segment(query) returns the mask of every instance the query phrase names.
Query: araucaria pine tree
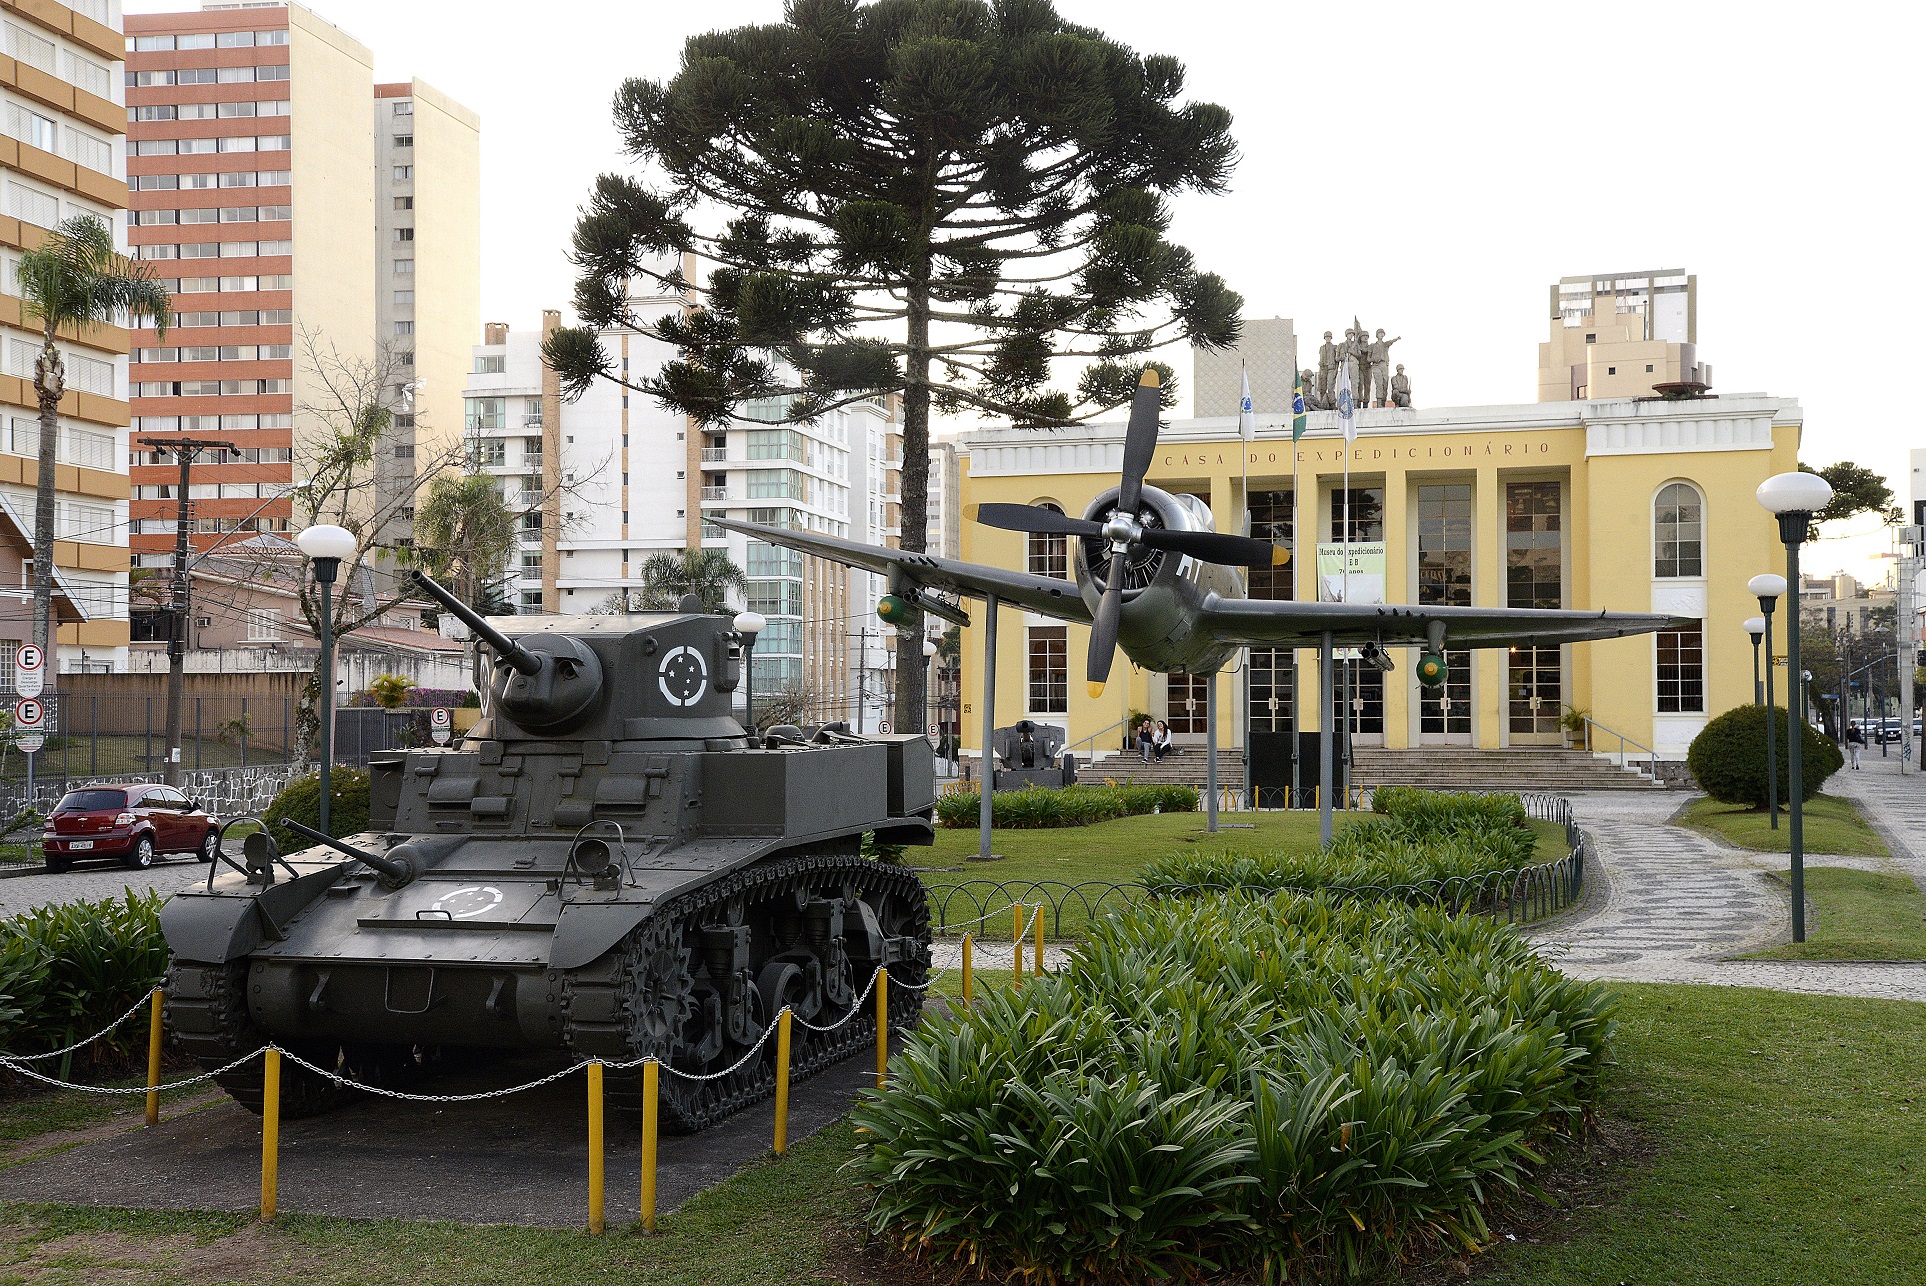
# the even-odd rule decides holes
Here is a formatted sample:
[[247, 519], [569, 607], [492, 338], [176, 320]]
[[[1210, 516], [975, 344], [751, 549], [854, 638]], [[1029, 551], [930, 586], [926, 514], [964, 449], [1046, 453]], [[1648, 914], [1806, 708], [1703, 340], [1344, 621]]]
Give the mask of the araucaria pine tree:
[[[783, 22], [692, 37], [672, 80], [628, 80], [616, 95], [616, 123], [642, 174], [600, 176], [573, 237], [579, 327], [554, 331], [544, 349], [572, 398], [601, 377], [650, 395], [704, 427], [727, 424], [745, 399], [787, 397], [789, 423], [877, 394], [901, 394], [904, 449], [900, 530], [904, 549], [924, 549], [928, 434], [932, 407], [1034, 425], [1072, 424], [1128, 401], [1149, 351], [1178, 340], [1219, 347], [1236, 340], [1242, 299], [1168, 238], [1172, 194], [1223, 191], [1236, 158], [1228, 111], [1211, 103], [1182, 103], [1183, 67], [1168, 55], [1143, 55], [1060, 17], [1047, 0], [791, 0]], [[596, 341], [598, 328], [647, 330], [680, 351], [659, 373], [623, 375]], [[921, 631], [899, 636], [897, 724], [923, 723]], [[681, 296], [687, 308], [643, 318], [631, 301], [657, 293]], [[1160, 367], [1167, 398], [1176, 382]]]

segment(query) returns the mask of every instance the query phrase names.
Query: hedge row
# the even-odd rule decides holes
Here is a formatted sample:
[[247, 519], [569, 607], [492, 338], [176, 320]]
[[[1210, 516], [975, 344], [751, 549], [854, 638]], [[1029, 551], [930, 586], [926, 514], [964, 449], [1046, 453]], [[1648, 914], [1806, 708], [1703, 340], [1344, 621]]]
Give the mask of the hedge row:
[[954, 1019], [909, 1035], [882, 1092], [870, 1092], [858, 1109], [860, 1169], [873, 1189], [872, 1228], [914, 1256], [1032, 1282], [1122, 1283], [1239, 1274], [1274, 1283], [1363, 1276], [1430, 1247], [1475, 1248], [1487, 1240], [1486, 1203], [1523, 1185], [1549, 1137], [1576, 1131], [1594, 1102], [1612, 1028], [1612, 1001], [1601, 987], [1564, 979], [1506, 927], [1429, 908], [1298, 898], [1231, 897], [1161, 901], [1097, 922], [1065, 970], [1012, 991], [992, 991]]
[[1536, 861], [1536, 837], [1521, 801], [1514, 795], [1431, 792], [1409, 788], [1389, 788], [1374, 792], [1374, 816], [1346, 827], [1327, 845], [1311, 852], [1285, 851], [1238, 855], [1196, 851], [1171, 854], [1146, 865], [1141, 882], [1156, 896], [1172, 896], [1199, 889], [1234, 887], [1272, 891], [1421, 885], [1519, 870]]
[[[157, 893], [129, 893], [122, 898], [42, 907], [0, 921], [0, 1053], [31, 1054], [63, 1047], [106, 1027], [161, 981], [169, 955], [157, 921], [162, 899]], [[137, 1018], [82, 1052], [87, 1065], [119, 1062], [147, 1041], [148, 1025]]]
[[[1001, 829], [1032, 829], [1083, 826], [1120, 817], [1160, 812], [1195, 812], [1198, 806], [1198, 792], [1192, 787], [1169, 785], [1134, 785], [1112, 786], [1078, 785], [1061, 788], [1029, 787], [1021, 790], [996, 792], [992, 794], [992, 826]], [[949, 828], [974, 827], [980, 822], [980, 794], [974, 792], [945, 795], [937, 801], [937, 816], [942, 825]]]

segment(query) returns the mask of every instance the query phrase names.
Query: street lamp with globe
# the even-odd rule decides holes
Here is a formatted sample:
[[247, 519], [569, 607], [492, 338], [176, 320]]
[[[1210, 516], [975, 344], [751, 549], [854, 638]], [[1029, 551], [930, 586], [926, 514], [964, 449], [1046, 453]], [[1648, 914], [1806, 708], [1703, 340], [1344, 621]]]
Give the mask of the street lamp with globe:
[[325, 677], [321, 684], [318, 823], [321, 833], [330, 834], [331, 769], [334, 713], [334, 645], [332, 625], [332, 588], [337, 578], [341, 561], [354, 557], [358, 546], [356, 535], [342, 527], [326, 523], [305, 528], [296, 536], [296, 544], [311, 563], [321, 595], [320, 626], [321, 670]]
[[1767, 741], [1769, 824], [1771, 829], [1778, 829], [1778, 781], [1776, 739], [1776, 718], [1773, 714], [1776, 702], [1774, 688], [1772, 650], [1772, 618], [1779, 598], [1785, 593], [1786, 580], [1774, 574], [1766, 573], [1752, 577], [1747, 588], [1758, 600], [1761, 606], [1766, 657], [1765, 682], [1765, 703], [1768, 714], [1766, 733]]
[[742, 673], [745, 698], [745, 728], [751, 747], [760, 744], [753, 715], [752, 653], [757, 637], [767, 624], [765, 616], [751, 611], [744, 611], [735, 616], [732, 623], [735, 630], [742, 639], [743, 648]]
[[1764, 508], [1776, 515], [1787, 556], [1785, 582], [1795, 597], [1787, 619], [1788, 673], [1794, 679], [1789, 697], [1790, 728], [1788, 732], [1790, 863], [1793, 941], [1805, 942], [1801, 750], [1804, 732], [1807, 687], [1801, 666], [1798, 609], [1800, 586], [1799, 547], [1806, 540], [1816, 514], [1823, 510], [1833, 497], [1833, 488], [1820, 476], [1802, 471], [1775, 475], [1758, 486], [1756, 496]]

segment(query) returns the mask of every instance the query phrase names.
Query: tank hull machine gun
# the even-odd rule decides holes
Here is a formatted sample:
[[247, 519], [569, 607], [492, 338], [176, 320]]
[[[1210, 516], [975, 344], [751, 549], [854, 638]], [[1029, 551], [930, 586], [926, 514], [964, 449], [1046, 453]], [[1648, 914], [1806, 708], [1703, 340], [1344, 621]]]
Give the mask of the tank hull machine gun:
[[[160, 916], [171, 951], [165, 1018], [180, 1045], [211, 1071], [269, 1040], [363, 1084], [393, 1079], [429, 1049], [549, 1049], [616, 1062], [652, 1055], [675, 1070], [703, 1075], [736, 1064], [785, 1005], [819, 1028], [848, 1016], [879, 966], [891, 970], [890, 1024], [913, 1022], [930, 961], [925, 891], [912, 873], [861, 856], [866, 832], [887, 843], [931, 843], [934, 796], [932, 749], [922, 737], [820, 736], [755, 746], [730, 711], [743, 653], [729, 617], [679, 613], [599, 617], [482, 618], [423, 576], [422, 589], [465, 622], [492, 656], [481, 718], [460, 747], [387, 752], [371, 761], [370, 830], [336, 843], [303, 828], [249, 838], [245, 862], [222, 854], [205, 886], [177, 894]], [[694, 1131], [771, 1093], [775, 1072], [769, 1053], [711, 1082], [660, 1076], [663, 1128]], [[805, 1076], [874, 1043], [874, 1014], [857, 1013], [830, 1035], [799, 1028], [791, 1075]], [[283, 1112], [310, 1115], [343, 1099], [339, 1084], [289, 1064], [282, 1077]], [[216, 1079], [239, 1101], [260, 1109], [263, 1065], [257, 1059]], [[613, 1110], [640, 1115], [642, 1076], [611, 1071], [605, 1084]]]

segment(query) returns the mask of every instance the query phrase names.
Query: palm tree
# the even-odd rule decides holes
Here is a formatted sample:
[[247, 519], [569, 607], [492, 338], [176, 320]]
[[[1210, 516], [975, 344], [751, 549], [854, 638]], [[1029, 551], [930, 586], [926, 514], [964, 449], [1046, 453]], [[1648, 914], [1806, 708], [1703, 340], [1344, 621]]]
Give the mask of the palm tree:
[[415, 558], [423, 570], [436, 577], [453, 577], [453, 590], [468, 604], [479, 609], [490, 596], [487, 591], [502, 578], [508, 556], [519, 544], [518, 516], [506, 505], [497, 479], [480, 473], [444, 474], [432, 480], [415, 518]]
[[682, 597], [692, 594], [701, 599], [705, 612], [724, 611], [728, 590], [746, 590], [747, 576], [722, 549], [685, 549], [674, 553], [656, 553], [646, 559], [641, 568], [641, 586], [634, 596], [642, 611], [675, 611]]
[[89, 326], [113, 324], [123, 310], [131, 317], [152, 320], [157, 338], [165, 334], [171, 310], [171, 296], [147, 268], [117, 251], [107, 224], [97, 217], [82, 214], [60, 223], [37, 248], [25, 251], [19, 259], [18, 276], [24, 316], [43, 325], [43, 348], [35, 363], [34, 385], [39, 407], [40, 431], [34, 541], [34, 640], [46, 654], [50, 643], [50, 628], [59, 406], [65, 392], [65, 367], [54, 337], [64, 328], [72, 335]]

